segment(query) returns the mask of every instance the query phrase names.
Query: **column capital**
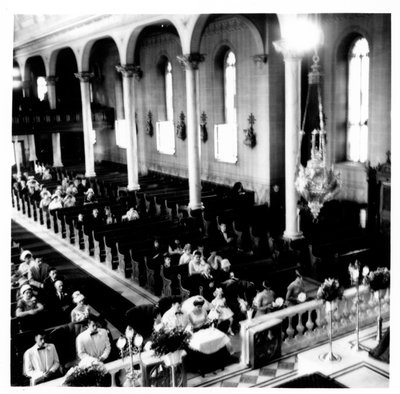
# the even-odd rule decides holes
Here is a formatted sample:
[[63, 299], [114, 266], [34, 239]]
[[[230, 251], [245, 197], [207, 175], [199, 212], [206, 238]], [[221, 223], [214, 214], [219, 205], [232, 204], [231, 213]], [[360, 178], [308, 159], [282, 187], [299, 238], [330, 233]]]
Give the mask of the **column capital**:
[[182, 55], [178, 55], [177, 58], [179, 62], [185, 69], [189, 68], [194, 70], [198, 70], [199, 63], [203, 62], [205, 60], [205, 56], [204, 54], [196, 53], [189, 53], [191, 54]]
[[56, 76], [47, 76], [46, 78], [46, 82], [48, 86], [55, 86], [57, 81], [58, 81], [59, 78]]
[[84, 82], [86, 83], [90, 81], [94, 76], [94, 72], [84, 71], [82, 72], [74, 73], [75, 77], [79, 79], [81, 81], [79, 82]]
[[140, 67], [140, 66], [132, 64], [126, 64], [124, 65], [116, 65], [115, 67], [117, 71], [121, 73], [123, 77], [130, 78], [135, 77], [135, 79], [139, 81], [142, 78], [143, 72]]
[[282, 53], [284, 60], [301, 60], [304, 54], [304, 50], [299, 50], [288, 43], [288, 41], [284, 39], [283, 39], [272, 42], [277, 52]]

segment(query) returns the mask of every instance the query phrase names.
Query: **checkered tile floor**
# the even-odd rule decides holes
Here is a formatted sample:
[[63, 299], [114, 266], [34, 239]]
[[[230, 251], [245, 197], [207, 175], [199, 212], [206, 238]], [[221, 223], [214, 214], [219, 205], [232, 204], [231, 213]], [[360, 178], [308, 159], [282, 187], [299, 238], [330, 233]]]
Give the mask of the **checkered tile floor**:
[[213, 384], [207, 385], [207, 387], [226, 387], [247, 388], [257, 386], [261, 384], [263, 385], [269, 382], [272, 382], [287, 375], [290, 375], [296, 371], [297, 367], [297, 356], [292, 356], [282, 360], [261, 368], [244, 372]]

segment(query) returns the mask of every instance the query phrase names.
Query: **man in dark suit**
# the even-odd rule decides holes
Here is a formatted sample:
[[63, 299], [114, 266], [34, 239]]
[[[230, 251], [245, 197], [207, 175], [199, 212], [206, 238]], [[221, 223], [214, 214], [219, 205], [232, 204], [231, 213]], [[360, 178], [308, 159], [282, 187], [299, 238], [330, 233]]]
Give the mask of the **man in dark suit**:
[[64, 291], [64, 284], [62, 280], [56, 280], [54, 284], [54, 290], [51, 296], [50, 294], [48, 301], [49, 303], [49, 309], [53, 312], [53, 316], [52, 320], [56, 320], [55, 324], [67, 322], [71, 319], [69, 315], [72, 305], [72, 301], [70, 295]]

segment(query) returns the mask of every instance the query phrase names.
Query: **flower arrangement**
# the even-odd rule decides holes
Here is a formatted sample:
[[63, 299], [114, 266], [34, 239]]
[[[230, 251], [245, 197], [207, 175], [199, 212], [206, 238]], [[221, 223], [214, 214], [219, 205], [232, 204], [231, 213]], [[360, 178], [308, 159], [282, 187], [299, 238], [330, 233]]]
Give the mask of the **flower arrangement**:
[[151, 338], [151, 348], [159, 358], [169, 353], [172, 353], [176, 351], [185, 349], [188, 345], [191, 336], [190, 332], [181, 329], [175, 328], [168, 331], [165, 327], [161, 327], [158, 331], [153, 331]]
[[340, 285], [337, 279], [330, 278], [326, 279], [325, 279], [324, 283], [322, 283], [317, 292], [317, 299], [321, 299], [325, 301], [331, 302], [337, 299], [341, 299], [343, 295], [343, 289]]
[[375, 271], [363, 272], [364, 273], [365, 273], [363, 282], [364, 284], [369, 286], [372, 291], [376, 291], [388, 288], [390, 285], [390, 271], [385, 267], [378, 267]]
[[301, 303], [305, 302], [307, 297], [305, 293], [304, 292], [300, 292], [297, 297], [298, 302]]
[[103, 363], [91, 358], [89, 362], [84, 359], [80, 363], [79, 365], [72, 368], [67, 372], [63, 386], [78, 387], [105, 387], [110, 385], [109, 374]]
[[272, 304], [272, 306], [278, 308], [282, 307], [284, 303], [284, 299], [282, 297], [278, 297]]

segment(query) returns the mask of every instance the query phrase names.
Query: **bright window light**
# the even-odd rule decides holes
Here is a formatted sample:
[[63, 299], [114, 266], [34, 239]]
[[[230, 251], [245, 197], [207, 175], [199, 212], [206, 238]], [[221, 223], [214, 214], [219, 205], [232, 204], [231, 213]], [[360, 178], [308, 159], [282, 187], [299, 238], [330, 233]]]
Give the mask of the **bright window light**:
[[215, 158], [219, 161], [230, 163], [237, 163], [237, 125], [232, 123], [230, 124], [225, 124], [215, 125], [214, 132], [215, 154]]
[[349, 59], [348, 64], [349, 68], [348, 91], [348, 118], [347, 141], [347, 157], [348, 161], [363, 162], [367, 161], [368, 139], [368, 116], [369, 94], [369, 47], [366, 38], [359, 38], [352, 46], [349, 52]]
[[118, 147], [126, 149], [127, 147], [127, 131], [126, 122], [125, 118], [120, 120], [116, 120], [115, 123], [116, 144]]
[[174, 126], [172, 121], [163, 121], [156, 123], [156, 139], [157, 151], [164, 154], [173, 155], [175, 152], [175, 139]]
[[45, 78], [43, 77], [38, 77], [37, 80], [37, 89], [38, 97], [40, 101], [43, 101], [47, 92], [47, 83]]

